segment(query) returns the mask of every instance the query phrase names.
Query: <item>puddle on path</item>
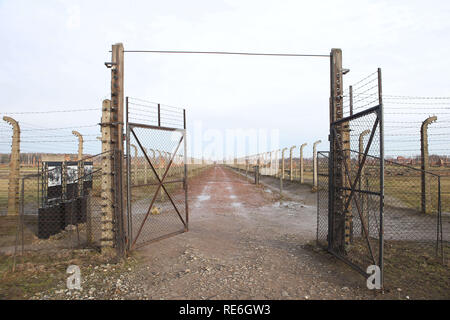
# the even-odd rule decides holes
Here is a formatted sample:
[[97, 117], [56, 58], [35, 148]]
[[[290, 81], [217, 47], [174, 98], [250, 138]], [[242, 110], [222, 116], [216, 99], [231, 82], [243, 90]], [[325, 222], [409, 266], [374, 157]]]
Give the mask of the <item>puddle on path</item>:
[[204, 201], [209, 200], [211, 196], [209, 195], [200, 195], [196, 198], [200, 201]]

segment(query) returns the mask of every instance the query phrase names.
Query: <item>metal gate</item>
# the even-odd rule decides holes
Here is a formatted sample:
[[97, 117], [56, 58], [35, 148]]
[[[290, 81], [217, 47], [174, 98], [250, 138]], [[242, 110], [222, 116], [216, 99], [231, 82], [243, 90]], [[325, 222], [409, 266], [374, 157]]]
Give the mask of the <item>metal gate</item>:
[[[127, 196], [128, 248], [133, 249], [146, 244], [188, 231], [187, 177], [186, 140], [186, 129], [161, 126], [161, 120], [162, 114], [160, 105], [158, 105], [157, 118], [157, 125], [129, 122], [129, 107], [133, 104], [127, 100]], [[183, 118], [183, 128], [186, 122]]]
[[[383, 260], [383, 223], [384, 161], [382, 145], [382, 107], [380, 105], [354, 115], [332, 123], [330, 136], [332, 149], [329, 156], [329, 177], [328, 181], [330, 193], [328, 201], [328, 250], [344, 260], [366, 275], [366, 268], [370, 265], [378, 265], [382, 270]], [[365, 135], [369, 136], [368, 141], [364, 147], [363, 139]]]
[[[378, 85], [374, 85], [376, 105], [355, 114], [351, 111], [349, 116], [342, 118], [331, 123], [330, 128], [330, 153], [320, 152], [318, 156], [318, 204], [317, 227], [317, 242], [338, 258], [346, 262], [367, 278], [366, 268], [371, 265], [377, 265], [380, 269], [382, 278], [383, 266], [383, 225], [384, 189], [383, 113], [381, 98], [380, 80], [378, 76]], [[363, 91], [363, 98], [368, 93]]]

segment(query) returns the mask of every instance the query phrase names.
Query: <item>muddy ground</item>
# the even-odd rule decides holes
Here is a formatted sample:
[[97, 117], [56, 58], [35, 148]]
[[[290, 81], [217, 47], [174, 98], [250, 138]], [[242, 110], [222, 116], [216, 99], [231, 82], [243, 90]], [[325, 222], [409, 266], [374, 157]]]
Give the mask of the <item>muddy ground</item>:
[[406, 288], [392, 288], [383, 294], [367, 290], [364, 278], [340, 261], [314, 246], [316, 227], [316, 194], [311, 192], [310, 186], [291, 187], [282, 199], [275, 190], [264, 186], [257, 187], [248, 179], [231, 169], [220, 166], [213, 166], [190, 180], [189, 189], [190, 228], [189, 232], [142, 247], [135, 252], [125, 267], [106, 264], [99, 266], [89, 265], [81, 267], [83, 292], [68, 291], [62, 281], [52, 288], [25, 298], [38, 299], [257, 299], [408, 299], [425, 298]]

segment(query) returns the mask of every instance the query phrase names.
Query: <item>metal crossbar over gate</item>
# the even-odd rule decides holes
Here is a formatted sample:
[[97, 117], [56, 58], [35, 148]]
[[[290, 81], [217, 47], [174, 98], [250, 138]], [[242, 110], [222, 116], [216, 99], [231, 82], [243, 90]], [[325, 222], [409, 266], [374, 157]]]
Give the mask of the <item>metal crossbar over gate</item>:
[[[149, 122], [148, 119], [156, 120], [157, 125], [143, 123], [127, 122], [127, 201], [129, 250], [134, 248], [187, 231], [188, 227], [187, 182], [186, 134], [183, 109], [183, 128], [161, 126], [162, 115], [160, 104], [157, 108], [158, 118], [151, 118], [152, 113], [146, 118], [142, 117], [143, 122]], [[127, 121], [133, 113], [128, 112], [133, 104], [127, 98]], [[139, 108], [146, 108], [145, 102], [139, 102]]]

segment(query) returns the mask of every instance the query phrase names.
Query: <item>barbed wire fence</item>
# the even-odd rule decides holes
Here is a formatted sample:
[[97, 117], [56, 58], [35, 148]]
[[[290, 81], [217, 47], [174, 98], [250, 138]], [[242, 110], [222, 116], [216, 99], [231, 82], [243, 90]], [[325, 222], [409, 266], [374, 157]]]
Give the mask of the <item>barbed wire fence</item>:
[[[383, 212], [384, 262], [385, 289], [390, 290], [407, 287], [414, 288], [414, 294], [420, 297], [425, 288], [433, 290], [439, 295], [439, 291], [450, 287], [448, 257], [450, 245], [450, 212], [448, 195], [450, 188], [448, 157], [450, 149], [446, 148], [450, 131], [448, 123], [450, 108], [450, 97], [438, 97], [393, 95], [383, 94], [384, 124], [384, 208]], [[367, 231], [370, 235], [369, 242], [375, 241], [380, 230], [380, 226], [377, 222], [379, 184], [375, 177], [380, 173], [377, 165], [378, 155], [368, 152], [368, 162], [363, 168], [358, 186], [357, 200], [362, 213], [367, 215]], [[369, 75], [348, 88], [344, 93], [343, 100], [344, 117], [354, 115], [377, 105], [379, 101], [377, 83], [377, 72]], [[328, 220], [329, 156], [328, 152], [320, 152], [318, 161], [319, 173], [317, 232], [317, 242], [327, 249], [328, 237]], [[354, 211], [351, 227], [353, 239], [342, 256], [364, 269], [367, 265], [367, 253], [363, 245], [356, 241], [360, 223]], [[361, 154], [369, 139], [370, 128], [350, 126], [350, 154]], [[351, 171], [358, 167], [357, 158], [350, 156]], [[378, 250], [376, 240], [372, 245], [372, 249]]]
[[[102, 146], [100, 126], [102, 108], [65, 108], [61, 107], [43, 111], [30, 111], [1, 113], [16, 118], [20, 128], [20, 149], [19, 192], [16, 196], [19, 207], [17, 214], [12, 215], [8, 214], [8, 189], [10, 174], [9, 165], [11, 158], [12, 126], [2, 120], [0, 124], [0, 254], [8, 256], [13, 268], [18, 257], [25, 261], [28, 253], [51, 255], [59, 250], [88, 248], [96, 250], [100, 249], [102, 234], [101, 214], [105, 199], [101, 195], [102, 168], [101, 163], [104, 156], [116, 157], [113, 153], [107, 155], [102, 152]], [[134, 114], [141, 122], [151, 118], [151, 114], [157, 104], [134, 98], [132, 106], [143, 110], [135, 110]], [[164, 116], [162, 126], [184, 125], [173, 113], [174, 107], [160, 104]], [[201, 160], [188, 157], [187, 168], [189, 178], [204, 170], [205, 164]], [[74, 134], [75, 129], [82, 135], [82, 160], [78, 160], [80, 155], [77, 151], [79, 140]], [[145, 179], [145, 168], [139, 168], [133, 179]], [[69, 120], [63, 119], [60, 115], [70, 115]], [[122, 165], [122, 172], [126, 175], [126, 166]]]

